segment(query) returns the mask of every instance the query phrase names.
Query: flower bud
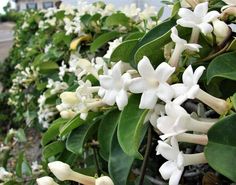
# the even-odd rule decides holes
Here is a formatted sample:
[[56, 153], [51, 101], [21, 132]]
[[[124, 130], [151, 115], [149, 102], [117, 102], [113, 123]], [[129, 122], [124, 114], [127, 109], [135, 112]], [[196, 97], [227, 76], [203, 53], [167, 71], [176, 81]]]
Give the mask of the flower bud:
[[67, 119], [72, 119], [76, 114], [74, 111], [70, 110], [63, 110], [65, 111], [61, 111], [60, 114], [62, 118]]
[[103, 176], [101, 177], [97, 179], [96, 178], [95, 185], [114, 185], [114, 184], [110, 177], [106, 176]]
[[216, 37], [216, 39], [217, 43], [221, 43], [222, 42], [227, 38], [231, 31], [227, 24], [225, 22], [218, 20], [220, 19], [215, 19], [213, 22], [214, 31], [213, 31]]
[[70, 180], [70, 176], [73, 172], [69, 165], [65, 163], [59, 161], [56, 161], [48, 163], [48, 166], [50, 170], [60, 181], [69, 180]]
[[76, 104], [79, 102], [79, 98], [77, 96], [75, 92], [63, 92], [60, 96], [61, 99], [63, 103], [69, 104], [73, 104], [71, 105]]
[[38, 185], [59, 185], [53, 180], [54, 179], [48, 176], [43, 176], [45, 177], [38, 178], [36, 181]]

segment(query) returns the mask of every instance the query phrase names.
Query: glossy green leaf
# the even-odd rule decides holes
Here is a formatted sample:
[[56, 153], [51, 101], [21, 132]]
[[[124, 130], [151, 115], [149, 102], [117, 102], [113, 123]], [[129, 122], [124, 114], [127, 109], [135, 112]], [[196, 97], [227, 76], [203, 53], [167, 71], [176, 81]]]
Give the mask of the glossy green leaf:
[[136, 31], [138, 32], [134, 32], [127, 35], [124, 39], [124, 41], [130, 40], [139, 39], [145, 35], [145, 33], [143, 32]]
[[235, 92], [231, 99], [234, 109], [236, 110], [236, 94]]
[[112, 32], [105, 33], [96, 38], [92, 43], [90, 47], [90, 51], [93, 52], [94, 52], [100, 48], [104, 45], [108, 43], [107, 42], [113, 39], [114, 39], [120, 35], [120, 33], [115, 31], [110, 31]]
[[117, 47], [116, 48], [113, 52], [111, 56], [110, 61], [115, 62], [121, 61], [120, 60], [124, 62], [129, 63], [132, 61], [132, 58], [130, 58], [132, 55], [133, 48], [135, 47], [138, 42], [138, 40], [136, 39], [132, 40], [125, 41], [122, 43]]
[[108, 27], [123, 25], [124, 26], [129, 27], [129, 25], [130, 19], [123, 13], [114, 13], [116, 14], [112, 14], [110, 17], [109, 15], [105, 21], [105, 25]]
[[103, 119], [100, 124], [98, 132], [98, 138], [100, 149], [100, 154], [103, 158], [104, 160], [108, 161], [109, 157], [109, 154], [112, 140], [117, 124], [120, 114], [121, 113], [117, 110], [113, 110], [113, 111], [108, 112]]
[[89, 115], [88, 115], [86, 120], [82, 120], [80, 117], [80, 115], [75, 116], [74, 118], [69, 121], [61, 128], [60, 129], [60, 136], [66, 135], [67, 134], [73, 130], [74, 129], [85, 123], [92, 121], [98, 114], [99, 113], [89, 113]]
[[115, 185], [126, 185], [127, 183], [127, 181], [130, 171], [132, 165], [135, 157], [129, 156], [125, 153], [123, 151], [119, 144], [116, 133], [114, 135], [112, 141], [109, 158], [108, 166], [109, 174], [111, 177]]
[[[144, 57], [142, 56], [146, 56], [150, 59], [151, 63], [155, 66], [159, 66], [158, 65], [165, 60], [164, 55], [164, 45], [165, 45], [172, 41], [171, 40], [170, 36], [171, 34], [171, 30], [170, 30], [173, 26], [173, 22], [166, 22], [170, 24], [168, 24], [162, 27], [162, 30], [159, 30], [160, 35], [162, 32], [162, 35], [143, 45], [139, 48], [135, 54], [134, 58], [136, 64]], [[179, 26], [178, 28], [179, 34], [181, 38], [184, 36], [189, 34], [189, 30], [181, 27]]]
[[64, 149], [65, 147], [64, 142], [60, 141], [55, 141], [44, 147], [43, 152], [43, 156], [45, 159], [49, 159], [48, 158], [56, 155], [57, 154], [61, 153]]
[[84, 124], [80, 126], [76, 129], [71, 132], [68, 137], [66, 142], [66, 146], [67, 150], [68, 150], [76, 154], [82, 154], [83, 150], [84, 143], [94, 134], [97, 130], [98, 125], [97, 122], [95, 122]]
[[60, 119], [55, 120], [50, 126], [44, 134], [43, 134], [41, 142], [43, 146], [44, 146], [58, 137], [59, 133], [59, 128], [69, 120], [67, 120], [62, 118], [58, 118]]
[[208, 132], [208, 143], [204, 150], [205, 154], [205, 155], [210, 166], [220, 173], [224, 175], [233, 181], [236, 182], [236, 169], [235, 171], [236, 162], [235, 158], [236, 154], [236, 133], [235, 135], [236, 129], [236, 114], [233, 114], [222, 119], [215, 124]]
[[128, 105], [125, 107], [121, 114], [120, 119], [118, 125], [118, 139], [121, 146], [124, 152], [128, 155], [138, 158], [142, 158], [142, 157], [138, 150], [139, 150], [139, 146], [143, 135], [145, 134], [146, 130], [146, 125], [144, 124], [144, 120], [148, 110], [139, 109], [140, 96], [136, 95], [132, 95], [129, 99]]
[[207, 69], [207, 83], [209, 84], [213, 79], [218, 78], [223, 78], [232, 80], [236, 81], [236, 61], [235, 63], [236, 56], [236, 52], [230, 52], [232, 53], [227, 53], [219, 56], [214, 59], [209, 65]]

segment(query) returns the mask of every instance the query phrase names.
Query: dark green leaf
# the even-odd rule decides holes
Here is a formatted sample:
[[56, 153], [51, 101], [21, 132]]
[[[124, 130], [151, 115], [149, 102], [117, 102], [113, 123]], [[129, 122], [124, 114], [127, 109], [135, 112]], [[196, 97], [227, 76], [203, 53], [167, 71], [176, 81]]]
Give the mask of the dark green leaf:
[[236, 53], [234, 52], [230, 52], [232, 53], [227, 53], [219, 56], [217, 57], [212, 61], [207, 69], [207, 81], [208, 85], [214, 78], [223, 78], [233, 80], [235, 81], [236, 79], [236, 61], [235, 63]]
[[115, 185], [126, 185], [127, 183], [127, 181], [130, 171], [132, 165], [135, 157], [129, 156], [123, 152], [122, 148], [121, 148], [117, 139], [117, 135], [115, 133], [112, 140], [108, 165], [109, 173]]
[[136, 38], [135, 40], [131, 40], [125, 41], [118, 46], [113, 52], [111, 56], [110, 61], [115, 62], [117, 62], [121, 60], [122, 61], [128, 63], [130, 63], [132, 59], [130, 59], [130, 57], [132, 54], [133, 49], [138, 42], [138, 41]]
[[64, 124], [68, 121], [67, 120], [62, 118], [58, 118], [60, 119], [55, 120], [43, 135], [42, 138], [41, 142], [43, 146], [44, 146], [50, 142], [51, 141], [55, 139], [56, 139], [56, 138], [59, 134], [59, 128]]
[[113, 39], [114, 39], [120, 35], [120, 33], [115, 31], [110, 32], [106, 33], [105, 33], [101, 35], [93, 41], [90, 47], [91, 52], [94, 52], [100, 48], [104, 45], [108, 43], [107, 42]]
[[236, 127], [236, 114], [233, 114], [222, 119], [215, 124], [208, 132], [208, 140], [209, 140], [207, 145], [205, 148], [205, 155], [210, 166], [220, 173], [224, 175], [233, 181], [236, 182], [236, 169], [235, 171], [236, 162], [235, 158], [236, 154], [236, 133], [235, 135]]
[[102, 121], [101, 121], [98, 132], [98, 138], [100, 149], [100, 153], [104, 160], [108, 161], [109, 157], [109, 154], [112, 140], [117, 124], [120, 114], [120, 112], [116, 110], [114, 110], [106, 114]]
[[58, 69], [59, 67], [57, 63], [53, 62], [49, 61], [51, 62], [44, 62], [40, 63], [38, 67], [39, 67], [39, 71], [44, 74], [52, 73], [52, 71], [54, 71]]
[[43, 152], [43, 156], [46, 160], [47, 159], [50, 157], [55, 156], [55, 155], [60, 153], [64, 150], [65, 146], [64, 147], [64, 142], [60, 141], [55, 141], [44, 147]]
[[128, 155], [139, 158], [143, 158], [142, 157], [138, 150], [142, 138], [146, 131], [146, 125], [144, 124], [144, 120], [148, 110], [139, 109], [140, 96], [136, 95], [132, 95], [129, 99], [128, 105], [125, 107], [121, 114], [121, 116], [118, 125], [118, 139], [122, 149]]
[[98, 124], [95, 122], [84, 124], [80, 126], [76, 129], [72, 131], [68, 137], [66, 142], [66, 146], [67, 150], [68, 150], [76, 154], [82, 154], [83, 150], [84, 143], [97, 131]]

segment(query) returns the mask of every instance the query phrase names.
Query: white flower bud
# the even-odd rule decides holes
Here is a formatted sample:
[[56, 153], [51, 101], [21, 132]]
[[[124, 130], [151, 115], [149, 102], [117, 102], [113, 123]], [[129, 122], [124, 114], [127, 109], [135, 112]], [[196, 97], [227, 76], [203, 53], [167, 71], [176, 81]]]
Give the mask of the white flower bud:
[[225, 40], [230, 33], [230, 29], [226, 23], [222, 21], [218, 20], [220, 19], [215, 19], [213, 22], [214, 31], [213, 31], [216, 37], [217, 44], [218, 43], [220, 43]]
[[38, 185], [59, 185], [53, 180], [54, 179], [48, 176], [43, 176], [45, 177], [38, 178], [36, 181]]
[[96, 178], [95, 185], [114, 185], [114, 184], [110, 177], [106, 176], [103, 176], [101, 177], [97, 179]]
[[80, 101], [79, 100], [75, 92], [63, 92], [60, 96], [61, 99], [63, 103], [69, 104], [73, 104], [71, 105], [76, 104]]
[[69, 180], [70, 180], [70, 177], [73, 172], [69, 165], [65, 163], [59, 161], [56, 161], [48, 163], [48, 166], [50, 170], [60, 181]]
[[69, 119], [73, 118], [76, 114], [74, 111], [70, 110], [64, 110], [66, 111], [61, 111], [60, 113], [61, 117], [65, 119]]

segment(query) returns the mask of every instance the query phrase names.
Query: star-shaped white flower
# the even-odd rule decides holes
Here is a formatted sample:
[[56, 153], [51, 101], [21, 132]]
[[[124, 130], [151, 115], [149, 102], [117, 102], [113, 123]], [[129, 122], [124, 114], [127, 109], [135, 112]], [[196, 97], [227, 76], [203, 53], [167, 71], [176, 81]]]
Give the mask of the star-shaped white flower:
[[138, 70], [141, 77], [139, 77], [132, 79], [130, 84], [129, 87], [130, 91], [134, 93], [142, 93], [141, 101], [139, 107], [139, 108], [144, 109], [153, 109], [159, 97], [163, 101], [167, 102], [171, 100], [173, 96], [173, 92], [171, 87], [167, 82], [170, 76], [174, 73], [176, 67], [172, 67], [168, 65], [168, 64], [164, 62], [159, 65], [154, 71], [154, 69], [148, 58], [144, 56], [142, 60], [138, 63]]
[[168, 161], [163, 164], [160, 168], [159, 171], [163, 179], [168, 180], [169, 178], [169, 185], [178, 185], [184, 169], [184, 164], [183, 155], [179, 148], [177, 140], [173, 137], [172, 137], [170, 143], [171, 141], [171, 146], [165, 142], [161, 141], [158, 141], [157, 153], [161, 154], [162, 156], [168, 160]]
[[177, 20], [177, 24], [178, 24], [184, 27], [193, 28], [197, 28], [202, 31], [201, 32], [205, 34], [209, 33], [213, 31], [213, 27], [208, 23], [212, 21], [215, 19], [220, 16], [219, 12], [215, 11], [208, 12], [208, 2], [198, 4], [195, 8], [194, 11], [192, 11], [186, 8], [180, 8], [179, 13], [178, 13], [181, 18]]
[[198, 44], [191, 43], [187, 43], [187, 41], [183, 39], [178, 36], [178, 30], [174, 26], [171, 30], [171, 38], [174, 43], [175, 41], [175, 48], [173, 52], [169, 61], [169, 64], [172, 66], [176, 67], [178, 66], [178, 62], [181, 55], [183, 51], [187, 49], [192, 51], [196, 51], [199, 52], [199, 49], [202, 47]]
[[[99, 95], [103, 97], [102, 98], [103, 102], [107, 104], [112, 106], [113, 105], [116, 103], [119, 109], [119, 110], [123, 110], [123, 108], [127, 105], [128, 101], [128, 95], [127, 91], [128, 89], [128, 85], [131, 79], [131, 75], [128, 73], [126, 73], [122, 74], [122, 62], [118, 62], [113, 66], [111, 70], [108, 71], [108, 74], [102, 75], [99, 76], [99, 80], [101, 87], [101, 89]], [[102, 90], [102, 94], [101, 92]]]
[[174, 101], [175, 103], [180, 104], [181, 104], [188, 99], [194, 99], [197, 93], [200, 88], [198, 84], [198, 82], [203, 73], [205, 69], [205, 67], [201, 66], [199, 67], [193, 72], [192, 66], [190, 65], [189, 65], [184, 72], [182, 77], [183, 83], [179, 83], [172, 85], [172, 87], [174, 90], [176, 99]]

